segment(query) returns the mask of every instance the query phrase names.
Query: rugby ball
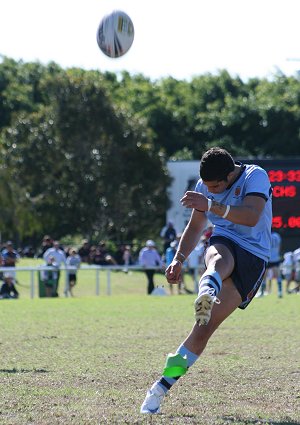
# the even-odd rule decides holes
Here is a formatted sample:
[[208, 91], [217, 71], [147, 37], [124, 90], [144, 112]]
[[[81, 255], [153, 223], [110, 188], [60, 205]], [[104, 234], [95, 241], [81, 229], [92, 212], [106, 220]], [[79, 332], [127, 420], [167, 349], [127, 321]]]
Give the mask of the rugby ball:
[[97, 42], [100, 49], [105, 55], [111, 58], [117, 58], [123, 56], [130, 48], [133, 42], [134, 38], [134, 27], [131, 19], [126, 13], [122, 11], [116, 10], [110, 14], [103, 17], [99, 25], [97, 32]]

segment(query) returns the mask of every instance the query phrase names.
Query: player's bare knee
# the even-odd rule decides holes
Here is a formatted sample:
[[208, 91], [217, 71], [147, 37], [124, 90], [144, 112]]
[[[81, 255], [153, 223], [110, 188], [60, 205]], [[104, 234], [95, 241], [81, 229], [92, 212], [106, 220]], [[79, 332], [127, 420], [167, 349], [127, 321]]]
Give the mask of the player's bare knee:
[[223, 259], [222, 255], [218, 252], [214, 250], [212, 250], [207, 254], [206, 261], [207, 265], [215, 266]]

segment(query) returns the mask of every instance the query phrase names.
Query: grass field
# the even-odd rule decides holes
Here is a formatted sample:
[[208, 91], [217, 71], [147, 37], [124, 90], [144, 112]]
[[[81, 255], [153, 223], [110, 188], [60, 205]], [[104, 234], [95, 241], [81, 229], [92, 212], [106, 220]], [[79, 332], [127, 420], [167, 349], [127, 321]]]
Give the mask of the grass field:
[[[193, 324], [193, 295], [161, 297], [145, 296], [146, 280], [142, 273], [125, 274], [112, 272], [112, 296], [94, 296], [94, 277], [81, 274], [75, 298], [29, 299], [25, 274], [18, 277], [22, 283], [20, 300], [3, 300], [0, 304], [0, 316], [1, 320], [0, 341], [2, 352], [0, 368], [0, 424], [35, 424], [39, 425], [72, 424], [76, 425], [113, 424], [282, 424], [300, 424], [300, 295], [289, 295], [280, 300], [274, 294], [253, 301], [247, 310], [235, 312], [216, 332], [203, 355], [184, 378], [176, 384], [164, 402], [161, 415], [146, 417], [140, 415], [139, 410], [147, 389], [161, 374], [167, 353], [175, 350]], [[158, 275], [157, 283], [164, 282], [163, 275]]]

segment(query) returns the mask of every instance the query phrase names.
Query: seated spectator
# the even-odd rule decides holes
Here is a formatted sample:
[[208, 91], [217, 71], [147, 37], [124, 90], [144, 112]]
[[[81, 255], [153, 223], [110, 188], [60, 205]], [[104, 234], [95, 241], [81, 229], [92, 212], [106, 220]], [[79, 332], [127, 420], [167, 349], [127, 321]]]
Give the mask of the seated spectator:
[[102, 241], [99, 243], [99, 247], [102, 254], [104, 258], [105, 262], [104, 266], [105, 265], [117, 265], [117, 263], [113, 256], [111, 254], [107, 249], [106, 244], [104, 241]]
[[22, 254], [24, 257], [29, 258], [34, 258], [35, 256], [35, 252], [33, 247], [29, 245], [30, 246], [27, 246], [23, 249]]
[[82, 244], [78, 251], [78, 255], [80, 256], [82, 262], [87, 263], [89, 263], [90, 249], [91, 248], [87, 239], [84, 239], [82, 242]]
[[4, 273], [4, 281], [1, 287], [0, 293], [0, 297], [2, 298], [9, 299], [17, 299], [19, 296], [19, 294], [16, 288], [15, 289], [14, 279], [13, 275], [9, 273]]
[[105, 242], [101, 241], [98, 246], [91, 254], [92, 263], [98, 265], [102, 265], [104, 266], [109, 265], [117, 265], [116, 261], [111, 254], [107, 251]]
[[94, 245], [93, 244], [90, 248], [89, 258], [88, 260], [88, 264], [95, 264], [94, 262], [94, 258], [96, 253], [97, 247]]
[[114, 256], [115, 259], [118, 265], [124, 265], [124, 259], [123, 257], [125, 249], [125, 245], [123, 244], [119, 246]]
[[115, 255], [115, 259], [118, 265], [122, 265], [127, 266], [132, 265], [134, 262], [132, 257], [131, 248], [129, 245], [121, 245], [117, 251]]
[[105, 258], [105, 257], [101, 251], [99, 247], [95, 247], [91, 252], [90, 259], [91, 257], [91, 263], [97, 265], [106, 265]]

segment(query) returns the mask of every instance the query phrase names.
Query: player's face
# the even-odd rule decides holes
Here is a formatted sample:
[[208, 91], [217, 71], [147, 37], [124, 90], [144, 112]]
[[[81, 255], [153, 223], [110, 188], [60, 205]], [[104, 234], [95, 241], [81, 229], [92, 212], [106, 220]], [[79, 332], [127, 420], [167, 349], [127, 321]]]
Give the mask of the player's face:
[[217, 194], [225, 191], [229, 184], [228, 181], [222, 180], [220, 181], [216, 180], [214, 181], [203, 181], [203, 182], [207, 187], [209, 192]]

